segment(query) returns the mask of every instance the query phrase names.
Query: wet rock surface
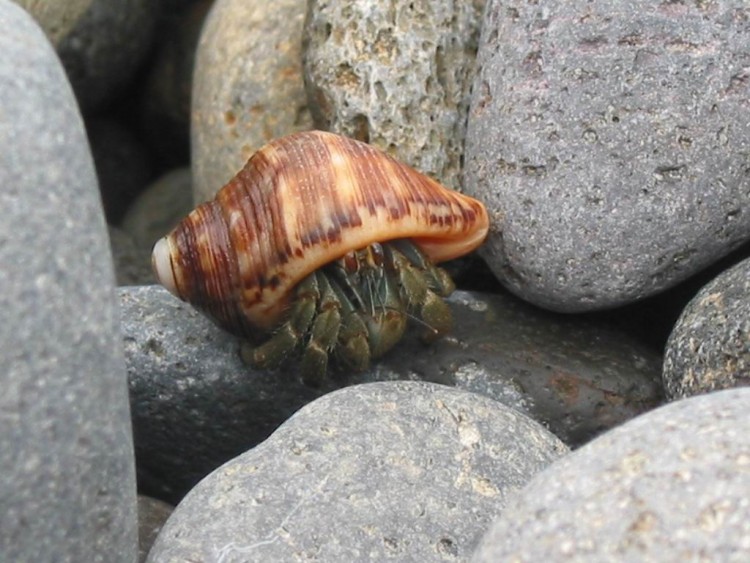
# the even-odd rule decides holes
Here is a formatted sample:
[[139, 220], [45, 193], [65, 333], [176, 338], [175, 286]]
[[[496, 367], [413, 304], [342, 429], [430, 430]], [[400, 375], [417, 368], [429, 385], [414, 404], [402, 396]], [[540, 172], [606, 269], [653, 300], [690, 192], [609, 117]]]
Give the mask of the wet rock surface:
[[472, 560], [477, 563], [510, 560], [518, 561], [643, 560], [671, 561], [694, 558], [742, 562], [750, 556], [750, 506], [747, 501], [747, 486], [750, 475], [750, 422], [746, 414], [750, 405], [750, 389], [726, 391], [680, 401], [641, 416], [591, 442], [540, 473], [507, 507], [483, 539]]
[[82, 119], [60, 63], [40, 28], [16, 4], [0, 0], [0, 161], [0, 202], [6, 213], [0, 225], [0, 300], [4, 322], [0, 323], [0, 363], [2, 432], [0, 436], [0, 550], [5, 561], [54, 561], [129, 562], [136, 559], [135, 471], [122, 343], [118, 333], [112, 263], [92, 158], [89, 152]]
[[663, 374], [665, 390], [670, 398], [678, 398], [750, 384], [750, 260], [744, 260], [719, 276], [703, 288], [688, 305], [676, 324], [666, 347]]
[[150, 561], [220, 559], [226, 561], [316, 559], [331, 561], [382, 560], [388, 558], [421, 560], [466, 559], [489, 520], [502, 509], [508, 495], [522, 486], [535, 473], [565, 453], [567, 448], [543, 427], [517, 412], [485, 397], [432, 384], [413, 382], [390, 382], [353, 386], [327, 395], [306, 406], [283, 425], [267, 441], [218, 469], [191, 491], [168, 520], [150, 554]]
[[490, 2], [476, 65], [481, 68], [475, 79], [466, 148], [466, 192], [484, 200], [496, 221], [482, 253], [498, 278], [521, 297], [544, 307], [567, 312], [601, 309], [629, 303], [677, 284], [750, 238], [750, 177], [747, 166], [750, 129], [747, 125], [747, 59], [750, 54], [749, 8], [739, 0], [710, 5], [630, 0], [618, 3], [571, 0], [563, 2]]
[[275, 372], [254, 370], [240, 361], [240, 341], [221, 331], [206, 319], [159, 287], [120, 288], [122, 323], [128, 367], [141, 487], [153, 494], [175, 501], [191, 486], [218, 465], [265, 439], [275, 428], [306, 403], [340, 386], [377, 381], [416, 380], [435, 382], [482, 394], [534, 417], [569, 444], [579, 445], [597, 434], [659, 404], [662, 395], [659, 383], [660, 357], [632, 341], [621, 332], [564, 318], [551, 319], [549, 314], [524, 305], [512, 297], [458, 292], [449, 299], [456, 320], [453, 335], [430, 347], [420, 342], [416, 329], [386, 357], [364, 374], [334, 374], [326, 387], [316, 389], [303, 385], [295, 361]]

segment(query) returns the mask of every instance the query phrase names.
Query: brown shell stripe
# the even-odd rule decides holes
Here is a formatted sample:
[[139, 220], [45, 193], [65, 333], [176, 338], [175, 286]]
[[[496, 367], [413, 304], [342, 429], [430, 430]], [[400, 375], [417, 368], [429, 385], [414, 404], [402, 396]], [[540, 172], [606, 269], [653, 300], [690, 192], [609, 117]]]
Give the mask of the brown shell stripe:
[[[238, 310], [231, 312], [228, 304], [194, 303], [215, 318], [224, 315], [223, 325], [271, 328], [283, 312], [292, 288], [308, 274], [351, 251], [373, 243], [399, 238], [412, 238], [433, 261], [442, 261], [466, 253], [480, 244], [487, 232], [487, 214], [480, 203], [443, 186], [368, 145], [329, 133], [305, 132], [282, 138], [259, 150], [246, 165], [218, 194], [210, 210], [200, 207], [177, 229], [194, 229], [191, 250], [179, 245], [185, 272], [175, 273], [175, 279], [198, 277], [204, 281], [180, 281], [180, 295], [189, 301], [200, 285], [200, 299], [225, 299], [231, 295]], [[222, 280], [204, 280], [206, 276], [223, 276]]]

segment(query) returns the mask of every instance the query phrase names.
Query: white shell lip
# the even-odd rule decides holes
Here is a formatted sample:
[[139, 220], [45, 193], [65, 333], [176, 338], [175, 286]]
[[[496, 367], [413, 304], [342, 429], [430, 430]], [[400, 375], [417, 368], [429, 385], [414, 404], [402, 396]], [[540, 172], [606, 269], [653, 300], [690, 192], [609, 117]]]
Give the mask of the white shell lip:
[[156, 276], [158, 282], [164, 286], [173, 295], [178, 296], [176, 280], [175, 280], [171, 262], [170, 247], [168, 237], [165, 237], [158, 240], [154, 246], [152, 253], [152, 268]]

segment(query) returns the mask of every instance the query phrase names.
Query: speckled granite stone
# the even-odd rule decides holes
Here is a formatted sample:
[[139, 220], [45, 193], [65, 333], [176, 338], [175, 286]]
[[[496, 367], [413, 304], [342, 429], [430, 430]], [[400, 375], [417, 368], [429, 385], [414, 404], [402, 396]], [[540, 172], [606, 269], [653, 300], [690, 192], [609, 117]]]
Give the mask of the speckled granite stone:
[[165, 561], [216, 560], [235, 562], [316, 559], [323, 561], [351, 561], [396, 559], [420, 561], [468, 558], [482, 530], [502, 508], [508, 495], [522, 486], [536, 472], [567, 452], [567, 448], [544, 428], [527, 417], [488, 398], [442, 386], [418, 382], [388, 382], [353, 386], [324, 396], [303, 408], [262, 444], [216, 470], [189, 493], [163, 527], [148, 559], [153, 563]]
[[474, 85], [467, 140], [465, 191], [487, 203], [494, 226], [481, 253], [498, 278], [515, 293], [540, 306], [568, 312], [602, 309], [629, 303], [675, 285], [750, 239], [750, 112], [747, 101], [750, 97], [750, 8], [745, 0], [714, 2], [655, 2], [651, 0], [542, 0], [533, 3], [517, 0], [492, 0], [488, 6], [477, 62], [480, 69]]
[[688, 305], [677, 322], [667, 343], [663, 371], [664, 386], [670, 398], [679, 398], [721, 389], [750, 385], [750, 259], [746, 259], [720, 275], [702, 289]]
[[535, 477], [507, 507], [483, 539], [472, 561], [478, 563], [501, 561], [535, 562], [541, 561], [723, 561], [739, 563], [750, 559], [750, 500], [747, 495], [750, 478], [750, 388], [719, 392], [676, 402], [641, 416], [607, 433], [557, 462]]

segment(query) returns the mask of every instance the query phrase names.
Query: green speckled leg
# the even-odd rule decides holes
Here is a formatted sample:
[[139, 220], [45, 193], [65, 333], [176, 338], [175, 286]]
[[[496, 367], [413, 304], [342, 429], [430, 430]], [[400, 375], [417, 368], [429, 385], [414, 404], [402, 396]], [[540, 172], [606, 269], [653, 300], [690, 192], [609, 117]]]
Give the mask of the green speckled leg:
[[342, 366], [358, 371], [366, 369], [372, 360], [385, 354], [403, 337], [409, 317], [415, 318], [428, 328], [422, 338], [432, 341], [450, 330], [452, 322], [450, 309], [440, 296], [448, 296], [453, 290], [453, 283], [445, 271], [432, 265], [414, 245], [407, 241], [395, 241], [385, 244], [374, 244], [354, 252], [309, 276], [299, 284], [292, 299], [288, 318], [265, 343], [253, 349], [243, 350], [243, 357], [258, 368], [275, 368], [294, 355], [294, 351], [302, 348], [300, 367], [303, 380], [308, 384], [317, 386], [324, 382], [332, 354]]
[[304, 279], [297, 287], [294, 300], [291, 306], [288, 320], [280, 326], [266, 342], [256, 347], [248, 344], [242, 347], [241, 352], [242, 357], [245, 362], [259, 369], [272, 369], [281, 365], [291, 354], [304, 339], [315, 317], [320, 294], [316, 276], [313, 274]]
[[390, 276], [384, 276], [381, 282], [383, 286], [378, 290], [379, 302], [374, 304], [375, 314], [371, 315], [363, 315], [363, 320], [368, 328], [370, 352], [373, 359], [380, 357], [390, 350], [403, 336], [407, 326], [408, 318], [400, 299], [397, 284]]
[[424, 301], [420, 304], [418, 315], [428, 328], [422, 335], [423, 340], [429, 342], [433, 341], [450, 332], [453, 324], [453, 317], [449, 307], [442, 298], [432, 291], [428, 289]]
[[361, 372], [367, 369], [370, 364], [371, 355], [367, 327], [359, 314], [355, 313], [350, 313], [344, 318], [339, 338], [339, 345], [336, 350], [336, 355], [339, 362], [343, 365], [355, 372]]
[[309, 339], [305, 348], [300, 366], [303, 379], [309, 385], [318, 386], [325, 380], [329, 355], [337, 342], [341, 323], [340, 303], [323, 272], [319, 271], [315, 274], [317, 278], [317, 283], [320, 290], [320, 299], [315, 317], [310, 330]]
[[330, 280], [332, 289], [335, 293], [341, 305], [342, 324], [338, 336], [338, 344], [334, 351], [337, 361], [343, 366], [355, 372], [362, 372], [369, 367], [371, 357], [368, 336], [368, 329], [359, 312], [354, 306], [336, 280]]
[[[427, 326], [422, 338], [427, 341], [432, 341], [449, 332], [452, 326], [452, 315], [448, 306], [439, 295], [449, 295], [453, 290], [453, 284], [446, 272], [434, 266], [412, 245], [404, 241], [400, 241], [387, 248], [387, 256], [395, 271], [398, 281], [402, 299], [406, 304], [407, 310], [418, 318]], [[401, 249], [405, 250], [406, 254], [402, 253]]]
[[445, 270], [431, 263], [414, 244], [405, 240], [393, 241], [393, 247], [397, 250], [412, 264], [422, 273], [430, 290], [443, 297], [449, 296], [455, 289], [455, 285], [453, 281]]

